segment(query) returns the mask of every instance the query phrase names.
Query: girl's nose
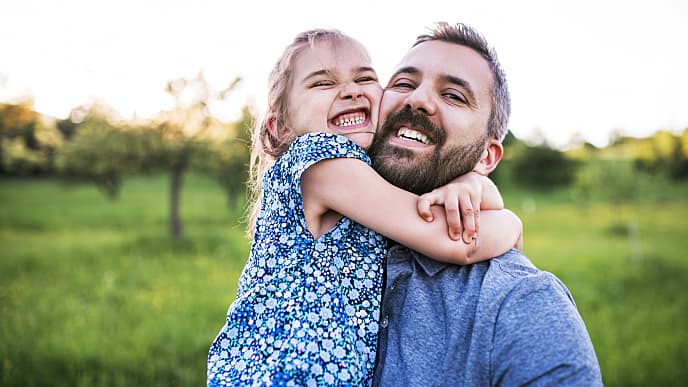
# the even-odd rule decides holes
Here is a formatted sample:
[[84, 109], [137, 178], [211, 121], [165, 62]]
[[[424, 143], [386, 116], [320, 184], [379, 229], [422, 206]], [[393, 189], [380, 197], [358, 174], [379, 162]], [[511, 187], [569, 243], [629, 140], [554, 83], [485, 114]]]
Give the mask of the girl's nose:
[[340, 97], [344, 99], [350, 99], [355, 100], [362, 97], [363, 93], [361, 87], [357, 83], [353, 82], [352, 83], [348, 83], [342, 87], [342, 89], [340, 93]]

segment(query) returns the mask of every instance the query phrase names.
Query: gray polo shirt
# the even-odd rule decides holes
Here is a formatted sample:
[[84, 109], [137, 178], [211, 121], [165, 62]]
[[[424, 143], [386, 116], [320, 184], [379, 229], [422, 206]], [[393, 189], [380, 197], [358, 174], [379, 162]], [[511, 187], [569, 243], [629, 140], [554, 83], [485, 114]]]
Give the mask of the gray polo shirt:
[[588, 333], [570, 293], [560, 280], [550, 273], [539, 270], [520, 252], [513, 250], [491, 260], [467, 266], [459, 266], [440, 263], [399, 245], [394, 245], [388, 254], [385, 290], [380, 318], [380, 334], [374, 385], [389, 386], [473, 386], [560, 385], [591, 386], [602, 385], [599, 365]]

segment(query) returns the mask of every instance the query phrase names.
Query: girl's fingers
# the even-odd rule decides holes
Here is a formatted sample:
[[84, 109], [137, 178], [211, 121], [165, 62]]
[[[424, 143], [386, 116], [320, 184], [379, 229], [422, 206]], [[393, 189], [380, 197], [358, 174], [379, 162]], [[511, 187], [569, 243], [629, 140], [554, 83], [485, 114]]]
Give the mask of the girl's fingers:
[[[460, 240], [462, 235], [463, 227], [462, 223], [459, 200], [458, 197], [459, 196], [458, 191], [448, 190], [444, 203], [446, 219], [450, 238], [454, 240]], [[453, 198], [453, 200], [445, 200], [448, 198]]]
[[465, 195], [459, 198], [461, 210], [461, 215], [463, 226], [463, 239], [465, 243], [472, 243], [476, 231], [475, 228], [475, 210], [471, 201], [469, 195]]
[[474, 219], [474, 229], [475, 227], [474, 237], [477, 237], [477, 235], [479, 231], [480, 219], [481, 197], [480, 195], [471, 195], [471, 202], [473, 207]]
[[417, 203], [417, 210], [419, 215], [425, 220], [429, 222], [433, 221], [434, 218], [430, 209], [431, 205], [437, 204], [438, 199], [436, 191], [431, 192], [420, 196]]

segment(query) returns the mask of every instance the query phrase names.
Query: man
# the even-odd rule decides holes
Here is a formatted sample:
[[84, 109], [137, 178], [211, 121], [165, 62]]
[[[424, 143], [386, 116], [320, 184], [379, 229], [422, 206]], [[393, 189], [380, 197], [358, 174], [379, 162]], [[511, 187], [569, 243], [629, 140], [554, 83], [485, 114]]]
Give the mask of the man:
[[[516, 249], [491, 260], [463, 267], [437, 262], [403, 246], [395, 245], [390, 248], [387, 262], [386, 285], [381, 311], [379, 345], [374, 384], [385, 386], [590, 385], [602, 385], [598, 362], [585, 326], [566, 287], [554, 275], [539, 270]], [[387, 85], [381, 107], [381, 127], [369, 151], [379, 173], [396, 185], [419, 194], [428, 192], [471, 170], [487, 176], [502, 158], [502, 140], [506, 132], [510, 103], [506, 80], [495, 55], [481, 35], [470, 27], [440, 23], [430, 34], [421, 36], [403, 59]]]

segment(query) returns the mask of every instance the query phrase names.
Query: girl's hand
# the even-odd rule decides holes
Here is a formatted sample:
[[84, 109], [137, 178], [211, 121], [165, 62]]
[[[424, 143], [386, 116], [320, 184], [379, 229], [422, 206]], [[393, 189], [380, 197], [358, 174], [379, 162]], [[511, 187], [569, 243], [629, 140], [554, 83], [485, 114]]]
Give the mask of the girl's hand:
[[480, 208], [482, 199], [484, 179], [488, 179], [474, 172], [470, 172], [447, 184], [419, 197], [417, 204], [418, 214], [427, 221], [431, 222], [433, 217], [430, 207], [434, 205], [443, 205], [445, 209], [449, 236], [453, 240], [463, 239], [464, 243], [470, 243], [478, 236]]

